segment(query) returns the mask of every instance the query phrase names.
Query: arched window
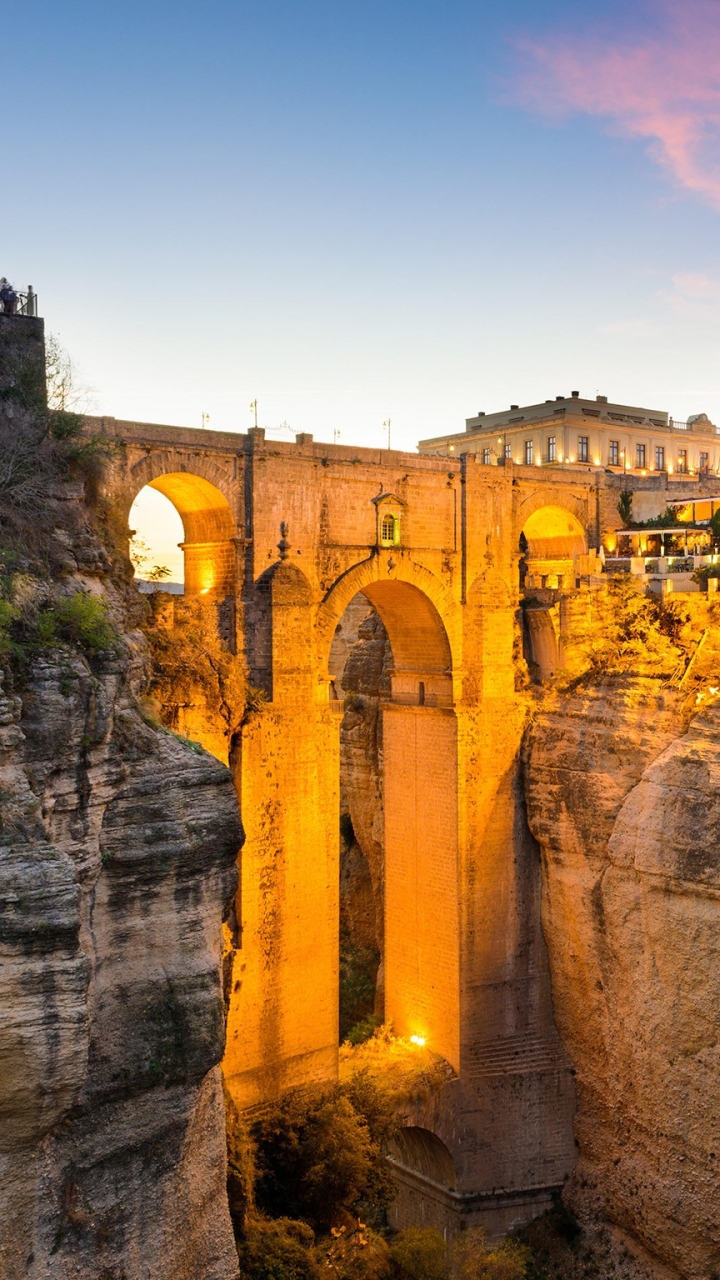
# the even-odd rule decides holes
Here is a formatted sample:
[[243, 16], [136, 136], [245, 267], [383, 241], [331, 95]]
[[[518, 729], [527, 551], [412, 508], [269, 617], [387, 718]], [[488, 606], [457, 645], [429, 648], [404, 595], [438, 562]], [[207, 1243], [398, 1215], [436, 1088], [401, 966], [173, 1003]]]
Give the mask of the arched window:
[[383, 517], [381, 525], [381, 540], [384, 545], [395, 545], [396, 539], [396, 519], [392, 514], [388, 514]]

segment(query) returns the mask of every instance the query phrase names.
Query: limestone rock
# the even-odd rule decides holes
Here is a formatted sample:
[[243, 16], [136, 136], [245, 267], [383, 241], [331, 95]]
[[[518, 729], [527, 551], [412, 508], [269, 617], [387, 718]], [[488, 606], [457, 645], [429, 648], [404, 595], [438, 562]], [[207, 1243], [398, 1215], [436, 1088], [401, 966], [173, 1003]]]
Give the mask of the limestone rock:
[[544, 925], [549, 948], [556, 1020], [577, 1072], [578, 1107], [575, 1124], [580, 1153], [573, 1194], [577, 1204], [591, 1192], [603, 1212], [677, 1275], [699, 1280], [720, 1268], [720, 1154], [718, 1010], [720, 1006], [720, 854], [718, 831], [720, 801], [720, 707], [701, 711], [686, 729], [680, 695], [638, 678], [618, 687], [573, 695], [538, 716], [528, 739], [526, 777], [529, 821], [543, 851]]
[[4, 1280], [231, 1280], [238, 1270], [225, 1194], [224, 1113], [219, 1068], [224, 1032], [219, 970], [222, 916], [234, 891], [241, 832], [230, 774], [218, 761], [145, 724], [130, 690], [137, 657], [128, 649], [91, 669], [82, 657], [65, 649], [36, 662], [23, 694], [0, 691], [0, 1273]]

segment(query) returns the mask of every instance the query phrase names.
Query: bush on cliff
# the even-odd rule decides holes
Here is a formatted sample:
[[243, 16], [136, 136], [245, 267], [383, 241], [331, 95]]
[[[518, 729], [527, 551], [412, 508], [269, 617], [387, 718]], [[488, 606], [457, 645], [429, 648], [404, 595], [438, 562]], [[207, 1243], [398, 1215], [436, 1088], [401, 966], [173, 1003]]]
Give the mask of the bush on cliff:
[[62, 645], [69, 645], [91, 659], [114, 648], [118, 642], [118, 635], [109, 618], [106, 601], [85, 591], [78, 591], [58, 597], [54, 588], [27, 575], [7, 575], [0, 570], [0, 655], [17, 674], [21, 674], [36, 655]]
[[491, 1246], [487, 1243], [484, 1232], [480, 1227], [468, 1231], [459, 1237], [453, 1248], [453, 1270], [460, 1280], [524, 1280], [532, 1257], [532, 1252], [528, 1246], [508, 1237]]
[[319, 1280], [321, 1273], [312, 1248], [314, 1240], [313, 1232], [306, 1224], [285, 1218], [270, 1220], [261, 1217], [253, 1219], [248, 1225], [245, 1236], [238, 1245], [238, 1254], [243, 1280]]
[[328, 1229], [344, 1212], [353, 1211], [374, 1222], [381, 1220], [393, 1196], [393, 1184], [384, 1151], [397, 1122], [393, 1102], [363, 1072], [345, 1085], [310, 1099], [300, 1095], [289, 1095], [253, 1126], [256, 1171], [255, 1192], [258, 1208], [269, 1215], [300, 1218], [320, 1229]]
[[382, 1236], [367, 1227], [361, 1220], [349, 1227], [342, 1226], [331, 1231], [330, 1237], [320, 1244], [317, 1254], [324, 1275], [329, 1271], [340, 1280], [387, 1280], [395, 1275], [390, 1249]]
[[373, 1014], [380, 955], [375, 949], [357, 945], [353, 940], [349, 928], [345, 922], [341, 922], [340, 935], [339, 997], [340, 1005], [340, 1043], [347, 1039], [355, 1045], [369, 1038], [381, 1020]]
[[371, 1142], [368, 1127], [345, 1097], [326, 1097], [308, 1107], [292, 1095], [283, 1100], [272, 1113], [256, 1125], [254, 1131], [257, 1170], [256, 1193], [258, 1206], [267, 1213], [301, 1218], [320, 1228], [328, 1228], [341, 1208], [349, 1208], [360, 1198], [368, 1182], [372, 1159]]
[[391, 1245], [391, 1255], [403, 1275], [413, 1280], [448, 1280], [449, 1272], [449, 1262], [447, 1245], [441, 1232], [435, 1228], [425, 1228], [411, 1227], [399, 1233]]

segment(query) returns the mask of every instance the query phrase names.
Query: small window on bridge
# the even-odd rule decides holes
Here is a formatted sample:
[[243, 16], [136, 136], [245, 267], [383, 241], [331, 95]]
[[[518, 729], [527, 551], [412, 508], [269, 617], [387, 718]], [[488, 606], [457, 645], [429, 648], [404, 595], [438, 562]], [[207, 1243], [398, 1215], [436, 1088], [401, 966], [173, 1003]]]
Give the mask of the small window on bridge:
[[397, 518], [390, 514], [388, 514], [383, 517], [381, 524], [381, 541], [383, 546], [392, 546], [396, 545], [399, 539], [399, 522]]

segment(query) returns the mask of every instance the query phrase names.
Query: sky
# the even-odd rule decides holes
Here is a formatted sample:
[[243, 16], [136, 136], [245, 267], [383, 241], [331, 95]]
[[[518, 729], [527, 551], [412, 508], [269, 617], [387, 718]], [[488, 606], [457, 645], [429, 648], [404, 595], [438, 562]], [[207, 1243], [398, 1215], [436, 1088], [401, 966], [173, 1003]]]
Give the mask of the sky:
[[340, 4], [317, 0], [209, 0], [37, 1], [23, 6], [0, 0], [4, 91], [0, 271], [20, 287], [33, 283], [48, 327], [70, 353], [95, 413], [170, 423], [246, 431], [256, 397], [259, 423], [280, 439], [302, 431], [328, 441], [381, 446], [390, 427], [392, 446], [413, 449], [418, 439], [462, 429], [464, 417], [580, 390], [686, 417], [702, 410], [720, 423], [720, 0], [684, 0], [684, 4], [570, 0], [367, 0]]

